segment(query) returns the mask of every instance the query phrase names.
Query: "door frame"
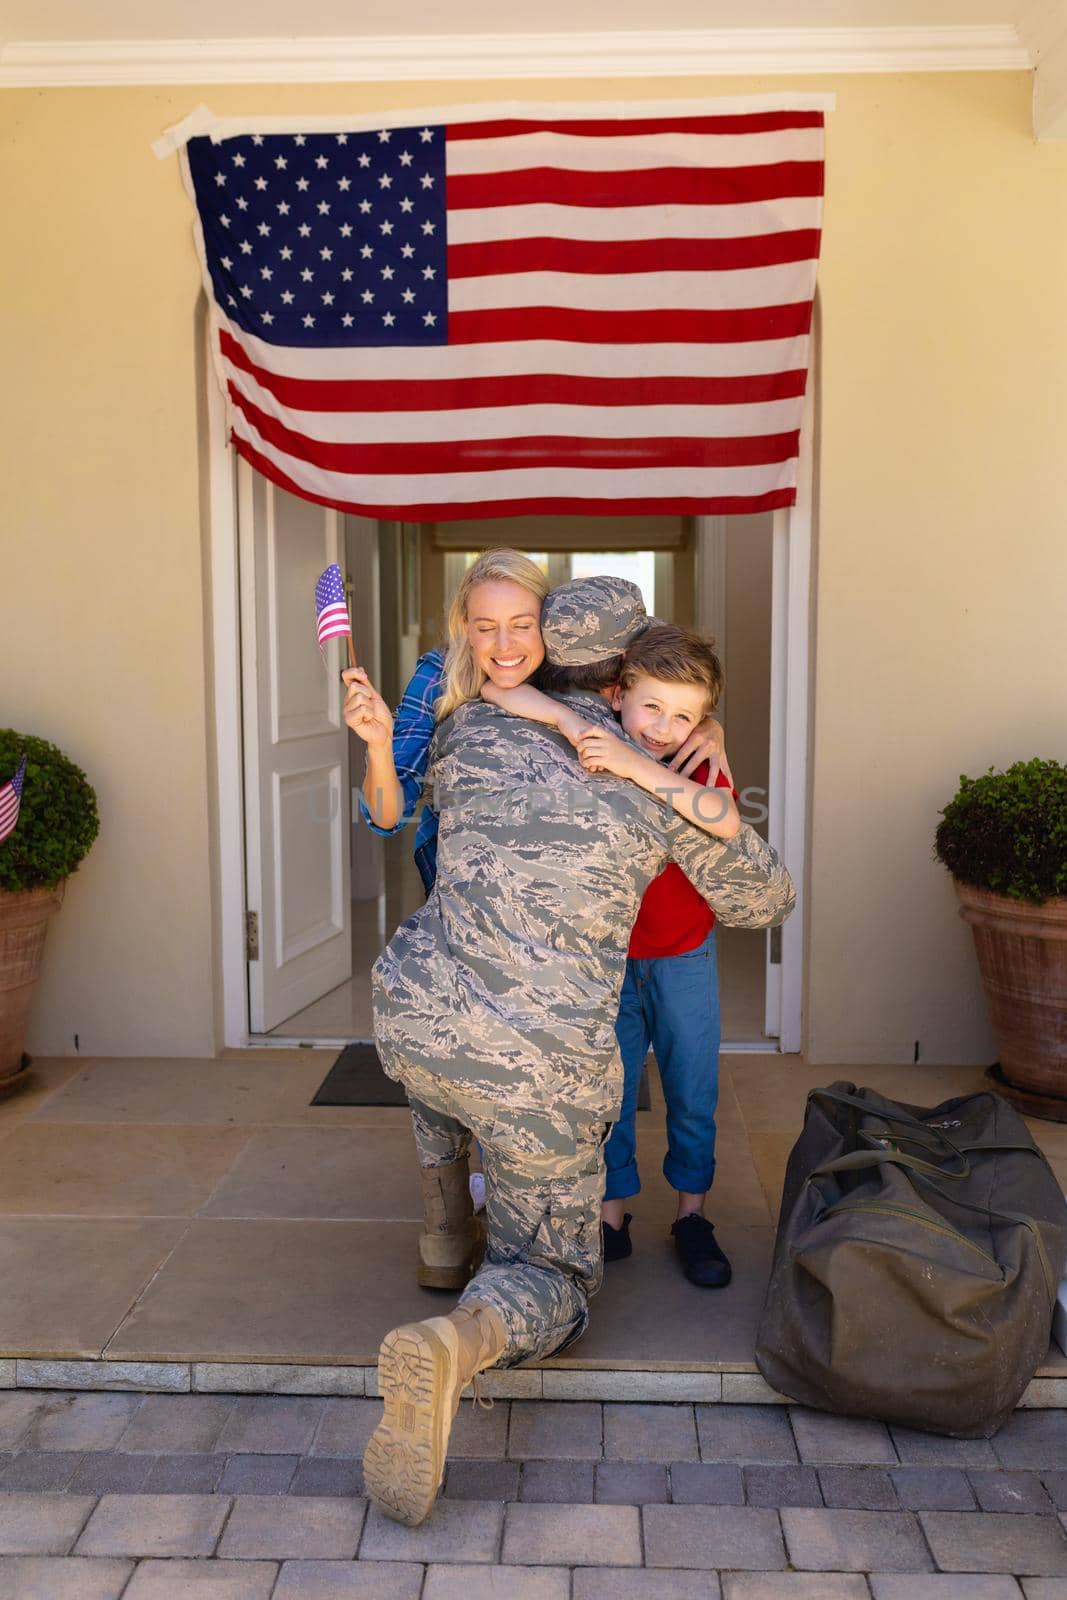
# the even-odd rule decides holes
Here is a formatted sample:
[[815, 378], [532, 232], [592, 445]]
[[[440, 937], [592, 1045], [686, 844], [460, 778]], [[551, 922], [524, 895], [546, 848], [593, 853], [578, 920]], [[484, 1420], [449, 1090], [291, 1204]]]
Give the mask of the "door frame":
[[[767, 1008], [778, 1021], [778, 1044], [742, 1044], [740, 1048], [795, 1053], [802, 1049], [807, 847], [813, 531], [814, 524], [817, 336], [814, 329], [801, 435], [796, 504], [774, 514], [769, 838], [788, 864], [797, 890], [797, 906], [783, 929], [778, 983], [768, 983]], [[206, 386], [207, 509], [209, 529], [215, 744], [215, 794], [221, 966], [221, 1017], [224, 1046], [231, 1048], [291, 1048], [293, 1041], [250, 1034], [246, 944], [245, 812], [242, 749], [242, 677], [239, 549], [235, 460], [228, 444], [224, 403], [213, 364], [209, 319], [203, 319], [203, 381]], [[718, 518], [698, 519], [697, 616], [708, 627], [704, 606], [717, 604], [716, 577], [722, 582], [724, 540], [710, 537]], [[316, 1047], [336, 1048], [336, 1041], [315, 1040]]]
[[244, 802], [241, 613], [236, 461], [228, 442], [224, 400], [217, 378], [211, 342], [210, 318], [203, 319], [203, 382], [206, 387], [207, 503], [210, 536], [211, 632], [214, 701], [216, 793], [219, 945], [221, 958], [221, 1015], [223, 1042], [228, 1049], [251, 1046], [246, 944], [245, 806]]
[[820, 409], [820, 299], [816, 290], [812, 312], [808, 374], [801, 421], [796, 496], [794, 507], [774, 513], [772, 571], [772, 645], [770, 714], [769, 833], [791, 873], [797, 894], [794, 910], [781, 929], [781, 955], [777, 983], [768, 986], [767, 1016], [775, 1006], [779, 1025], [778, 1051], [787, 1055], [803, 1051], [808, 935], [807, 909], [811, 729], [813, 698], [815, 605], [814, 558], [817, 494], [817, 444]]
[[[815, 511], [815, 445], [818, 415], [818, 343], [816, 303], [809, 353], [809, 371], [802, 416], [795, 505], [773, 512], [772, 541], [771, 658], [768, 838], [788, 866], [796, 889], [796, 908], [781, 929], [780, 961], [774, 962], [767, 960], [764, 1028], [771, 1040], [724, 1043], [724, 1053], [798, 1053], [803, 1049], [808, 851], [809, 767], [813, 609], [812, 570]], [[697, 546], [695, 594], [697, 625], [712, 633], [722, 651], [726, 653], [726, 517], [710, 516], [694, 518]]]

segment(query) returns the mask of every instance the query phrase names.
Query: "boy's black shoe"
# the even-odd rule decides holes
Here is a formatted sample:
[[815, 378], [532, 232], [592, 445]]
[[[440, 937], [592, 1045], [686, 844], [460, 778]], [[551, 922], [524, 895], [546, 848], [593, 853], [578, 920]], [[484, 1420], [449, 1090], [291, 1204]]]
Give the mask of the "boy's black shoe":
[[721, 1287], [729, 1283], [732, 1273], [730, 1262], [714, 1238], [714, 1226], [700, 1213], [693, 1213], [676, 1220], [671, 1229], [677, 1252], [682, 1262], [685, 1275], [690, 1282], [703, 1287]]
[[621, 1227], [617, 1229], [605, 1221], [602, 1224], [604, 1261], [608, 1262], [628, 1258], [632, 1253], [632, 1245], [629, 1233], [629, 1224], [632, 1219], [632, 1214], [626, 1213]]

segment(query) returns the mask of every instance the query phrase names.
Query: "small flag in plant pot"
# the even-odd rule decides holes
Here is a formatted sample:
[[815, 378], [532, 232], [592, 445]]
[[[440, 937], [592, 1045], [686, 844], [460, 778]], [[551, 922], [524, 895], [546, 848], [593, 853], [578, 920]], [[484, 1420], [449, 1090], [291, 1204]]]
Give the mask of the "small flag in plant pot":
[[0, 788], [0, 842], [6, 840], [13, 832], [17, 824], [26, 769], [26, 759], [24, 755], [14, 776]]

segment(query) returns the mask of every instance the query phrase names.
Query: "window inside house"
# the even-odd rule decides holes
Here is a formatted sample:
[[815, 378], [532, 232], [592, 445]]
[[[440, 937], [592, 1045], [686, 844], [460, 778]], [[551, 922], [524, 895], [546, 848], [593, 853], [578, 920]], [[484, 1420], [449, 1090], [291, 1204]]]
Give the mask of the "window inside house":
[[655, 554], [651, 551], [576, 553], [569, 554], [570, 570], [567, 577], [575, 579], [596, 575], [607, 575], [628, 580], [636, 584], [642, 594], [646, 611], [651, 615], [656, 614], [655, 577]]
[[[634, 582], [641, 591], [646, 610], [651, 615], [656, 613], [656, 555], [654, 551], [591, 552], [565, 551], [548, 553], [528, 551], [523, 552], [544, 571], [552, 587], [579, 578], [595, 575], [615, 576]], [[453, 593], [460, 578], [478, 556], [478, 551], [449, 552], [446, 558], [446, 592]]]

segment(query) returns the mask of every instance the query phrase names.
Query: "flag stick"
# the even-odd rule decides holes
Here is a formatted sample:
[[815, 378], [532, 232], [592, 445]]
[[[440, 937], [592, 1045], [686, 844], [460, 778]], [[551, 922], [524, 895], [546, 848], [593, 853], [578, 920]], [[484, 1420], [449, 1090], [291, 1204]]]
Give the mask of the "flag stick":
[[358, 664], [356, 658], [353, 639], [350, 633], [347, 637], [348, 662], [349, 668], [355, 668]]

